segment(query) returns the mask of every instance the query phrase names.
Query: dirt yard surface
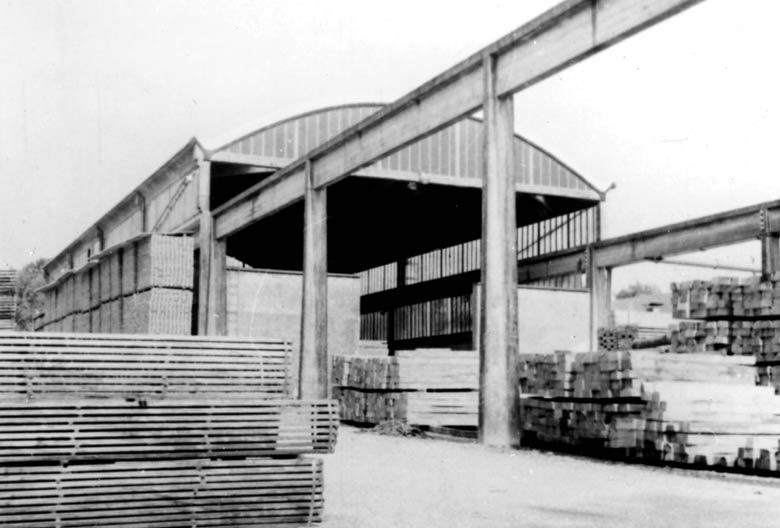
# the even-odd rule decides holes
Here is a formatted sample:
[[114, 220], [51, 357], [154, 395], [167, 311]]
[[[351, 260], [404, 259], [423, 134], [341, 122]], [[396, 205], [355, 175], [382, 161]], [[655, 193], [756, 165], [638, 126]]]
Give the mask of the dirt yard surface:
[[761, 527], [780, 526], [780, 480], [731, 476], [612, 463], [527, 450], [521, 451], [490, 449], [471, 443], [384, 436], [342, 426], [336, 453], [325, 457], [325, 518], [322, 528], [371, 528], [394, 527], [450, 528], [621, 527]]

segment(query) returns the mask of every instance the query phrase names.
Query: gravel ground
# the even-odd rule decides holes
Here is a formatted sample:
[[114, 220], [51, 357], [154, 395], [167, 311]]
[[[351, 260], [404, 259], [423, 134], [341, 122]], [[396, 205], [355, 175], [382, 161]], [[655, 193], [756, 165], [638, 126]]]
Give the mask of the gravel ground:
[[780, 479], [754, 478], [613, 463], [528, 450], [517, 451], [486, 448], [472, 443], [385, 436], [341, 426], [336, 453], [325, 457], [325, 517], [322, 528], [359, 528], [408, 527], [440, 528], [565, 527], [763, 527], [780, 526]]

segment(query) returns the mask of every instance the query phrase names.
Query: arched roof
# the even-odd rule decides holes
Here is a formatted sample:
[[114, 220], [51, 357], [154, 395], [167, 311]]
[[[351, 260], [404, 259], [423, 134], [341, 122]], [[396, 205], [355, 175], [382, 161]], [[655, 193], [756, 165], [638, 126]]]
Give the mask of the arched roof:
[[[211, 151], [213, 160], [242, 161], [281, 168], [382, 108], [383, 104], [365, 103], [329, 107], [294, 116], [254, 130]], [[372, 175], [392, 177], [406, 174], [429, 175], [450, 178], [478, 179], [482, 162], [482, 128], [480, 119], [466, 118], [388, 156], [362, 171]], [[598, 199], [600, 192], [581, 175], [548, 151], [522, 136], [515, 134], [515, 154], [518, 167], [517, 183], [527, 185], [530, 192], [554, 191], [593, 194], [593, 199]]]

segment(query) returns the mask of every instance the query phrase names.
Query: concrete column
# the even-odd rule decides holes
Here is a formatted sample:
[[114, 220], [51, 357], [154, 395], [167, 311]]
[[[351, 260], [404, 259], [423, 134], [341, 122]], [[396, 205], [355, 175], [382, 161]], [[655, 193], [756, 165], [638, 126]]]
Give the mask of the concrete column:
[[199, 275], [198, 318], [197, 331], [198, 335], [208, 335], [208, 315], [210, 307], [210, 290], [213, 241], [213, 219], [210, 208], [211, 180], [211, 162], [207, 160], [199, 160], [198, 188], [199, 228]]
[[327, 189], [315, 189], [311, 164], [307, 161], [304, 200], [304, 235], [302, 317], [301, 323], [299, 393], [300, 399], [325, 398], [329, 397], [327, 332]]
[[211, 261], [209, 269], [209, 301], [208, 310], [207, 335], [227, 336], [227, 280], [226, 257], [226, 239], [213, 239], [211, 246]]
[[484, 160], [482, 214], [482, 282], [480, 334], [480, 387], [479, 432], [480, 442], [487, 445], [507, 447], [520, 445], [518, 374], [517, 258], [516, 252], [517, 238], [514, 183], [514, 165], [512, 144], [514, 135], [513, 101], [511, 97], [500, 99], [496, 93], [496, 57], [486, 56], [484, 62]]
[[762, 276], [766, 279], [770, 278], [772, 274], [780, 271], [780, 237], [773, 234], [768, 234], [761, 237], [762, 269]]
[[611, 291], [612, 269], [596, 267], [594, 260], [593, 250], [592, 246], [588, 248], [588, 261], [589, 265], [587, 270], [588, 288], [590, 292], [590, 337], [589, 342], [590, 346], [590, 350], [595, 351], [598, 346], [598, 327], [612, 326], [614, 321], [612, 316]]

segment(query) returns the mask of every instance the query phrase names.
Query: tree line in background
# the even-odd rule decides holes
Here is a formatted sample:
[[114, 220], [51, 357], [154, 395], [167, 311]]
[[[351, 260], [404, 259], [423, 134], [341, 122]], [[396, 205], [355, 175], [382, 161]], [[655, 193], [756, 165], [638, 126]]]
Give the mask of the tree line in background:
[[34, 320], [42, 313], [43, 307], [43, 295], [36, 290], [45, 285], [44, 270], [43, 268], [48, 259], [39, 259], [25, 265], [17, 274], [17, 307], [15, 317], [17, 330], [30, 331], [34, 330]]

